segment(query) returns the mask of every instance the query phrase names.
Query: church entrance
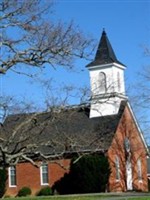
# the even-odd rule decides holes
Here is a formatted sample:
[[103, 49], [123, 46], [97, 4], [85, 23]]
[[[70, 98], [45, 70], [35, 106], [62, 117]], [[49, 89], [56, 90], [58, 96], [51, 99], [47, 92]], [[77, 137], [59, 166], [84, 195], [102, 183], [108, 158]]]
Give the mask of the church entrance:
[[133, 190], [132, 179], [132, 167], [130, 159], [130, 157], [128, 157], [128, 159], [126, 161], [126, 183], [127, 189], [128, 191], [131, 190], [129, 191]]

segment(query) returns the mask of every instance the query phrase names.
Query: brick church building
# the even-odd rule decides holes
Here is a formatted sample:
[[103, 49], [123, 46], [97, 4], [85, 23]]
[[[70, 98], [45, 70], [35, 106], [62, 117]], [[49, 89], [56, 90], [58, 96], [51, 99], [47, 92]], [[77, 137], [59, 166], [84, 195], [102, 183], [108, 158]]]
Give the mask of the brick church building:
[[[21, 152], [22, 160], [14, 166], [8, 166], [8, 177], [6, 195], [16, 196], [19, 190], [25, 186], [30, 187], [34, 196], [42, 187], [51, 186], [65, 174], [69, 170], [70, 158], [62, 156], [65, 154], [77, 152], [82, 155], [85, 152], [92, 152], [96, 151], [104, 153], [108, 158], [111, 170], [108, 186], [108, 191], [113, 192], [122, 192], [135, 190], [148, 191], [147, 174], [147, 163], [148, 149], [145, 141], [125, 92], [124, 70], [126, 69], [125, 65], [120, 62], [117, 58], [107, 36], [106, 32], [103, 30], [96, 54], [94, 60], [86, 66], [89, 72], [91, 87], [91, 98], [90, 103], [82, 105], [61, 108], [52, 112], [48, 112], [14, 115], [7, 117], [3, 125], [1, 133], [3, 134], [7, 132], [7, 136], [12, 136], [15, 131], [14, 142], [10, 148], [10, 152]], [[23, 156], [22, 151], [25, 151], [29, 143], [33, 144], [37, 141], [42, 141], [41, 146], [32, 152], [32, 147], [28, 160]], [[26, 136], [26, 140], [17, 144], [19, 135]], [[42, 155], [45, 155], [51, 159], [44, 160]], [[34, 161], [39, 167], [35, 166], [31, 161]], [[23, 149], [22, 145], [26, 146]], [[37, 156], [32, 157], [33, 154]]]

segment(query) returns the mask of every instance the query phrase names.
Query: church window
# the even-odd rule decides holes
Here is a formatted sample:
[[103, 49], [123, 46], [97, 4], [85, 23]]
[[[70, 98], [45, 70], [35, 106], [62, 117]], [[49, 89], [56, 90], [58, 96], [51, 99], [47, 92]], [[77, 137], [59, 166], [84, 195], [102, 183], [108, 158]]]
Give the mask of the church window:
[[43, 163], [40, 168], [41, 184], [42, 185], [48, 185], [49, 184], [48, 181], [48, 164], [47, 163]]
[[116, 180], [119, 181], [120, 179], [120, 168], [119, 157], [117, 155], [115, 161], [116, 175]]
[[100, 72], [99, 75], [99, 87], [100, 93], [102, 93], [106, 92], [106, 74], [102, 72]]
[[126, 152], [130, 152], [131, 148], [130, 150], [130, 142], [128, 138], [126, 137], [124, 141], [124, 145], [125, 149]]
[[137, 165], [138, 171], [137, 170], [138, 176], [138, 180], [141, 181], [142, 181], [142, 166], [140, 165], [142, 165], [140, 157], [137, 161]]
[[10, 166], [8, 171], [9, 179], [9, 186], [11, 187], [15, 187], [16, 185], [16, 167], [14, 166]]

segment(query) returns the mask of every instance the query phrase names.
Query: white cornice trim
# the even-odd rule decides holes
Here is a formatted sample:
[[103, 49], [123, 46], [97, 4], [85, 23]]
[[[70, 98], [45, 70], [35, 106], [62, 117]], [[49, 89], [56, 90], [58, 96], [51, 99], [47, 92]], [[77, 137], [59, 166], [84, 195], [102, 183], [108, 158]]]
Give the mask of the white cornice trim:
[[116, 67], [124, 70], [125, 68], [126, 70], [126, 67], [120, 64], [114, 62], [112, 63], [104, 64], [93, 66], [86, 67], [90, 70], [95, 70], [101, 68], [99, 69], [107, 68], [115, 66]]
[[98, 100], [105, 99], [107, 98], [107, 100], [111, 98], [115, 98], [116, 97], [126, 100], [128, 99], [128, 95], [127, 97], [126, 95], [122, 93], [113, 92], [111, 93], [106, 93], [94, 95], [94, 93], [91, 97], [91, 100], [96, 100], [100, 99]]

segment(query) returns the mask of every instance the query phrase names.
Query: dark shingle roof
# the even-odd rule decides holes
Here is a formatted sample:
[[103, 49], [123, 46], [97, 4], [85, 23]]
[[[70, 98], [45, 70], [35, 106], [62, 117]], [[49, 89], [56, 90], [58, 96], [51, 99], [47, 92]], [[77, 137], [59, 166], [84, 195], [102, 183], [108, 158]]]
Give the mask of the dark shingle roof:
[[[15, 152], [24, 145], [33, 144], [38, 144], [39, 147], [33, 149], [34, 153], [36, 151], [42, 150], [43, 153], [49, 154], [53, 154], [57, 152], [67, 151], [83, 151], [94, 150], [99, 149], [104, 151], [108, 149], [112, 141], [115, 132], [125, 107], [126, 103], [122, 102], [119, 112], [117, 115], [106, 116], [104, 117], [89, 118], [89, 114], [90, 110], [89, 106], [80, 106], [75, 108], [63, 109], [56, 112], [48, 112], [28, 114], [24, 114], [8, 116], [3, 125], [1, 133], [2, 137], [6, 138], [10, 137], [15, 133], [14, 137], [9, 149], [10, 153]], [[18, 140], [22, 141], [17, 145]], [[30, 151], [32, 154], [32, 147]]]
[[110, 43], [105, 31], [103, 30], [99, 45], [96, 53], [94, 61], [93, 61], [86, 66], [88, 67], [104, 64], [115, 63], [113, 62], [120, 64], [124, 66], [124, 64], [123, 64], [119, 61], [118, 61], [113, 49]]

